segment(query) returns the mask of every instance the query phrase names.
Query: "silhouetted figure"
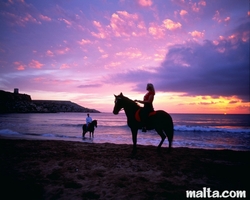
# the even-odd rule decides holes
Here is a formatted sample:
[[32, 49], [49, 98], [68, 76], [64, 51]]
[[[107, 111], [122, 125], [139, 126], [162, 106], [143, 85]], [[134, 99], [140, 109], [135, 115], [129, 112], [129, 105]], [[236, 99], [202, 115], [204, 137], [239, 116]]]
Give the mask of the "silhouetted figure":
[[88, 129], [89, 125], [92, 121], [92, 119], [89, 115], [88, 113], [86, 119], [86, 125]]
[[91, 121], [87, 127], [87, 124], [83, 124], [82, 129], [82, 136], [84, 140], [85, 137], [85, 135], [88, 131], [90, 134], [90, 139], [92, 135], [92, 138], [94, 138], [94, 134], [95, 126], [97, 129], [97, 120], [93, 120], [92, 123]]
[[[121, 93], [119, 94], [121, 95], [114, 95], [115, 97], [115, 103], [113, 111], [113, 114], [117, 115], [123, 109], [125, 113], [127, 118], [127, 125], [130, 127], [132, 135], [133, 147], [132, 155], [135, 155], [137, 150], [137, 136], [138, 130], [141, 126], [141, 121], [138, 116], [137, 117], [138, 113], [142, 109], [136, 102], [126, 97]], [[161, 137], [161, 141], [158, 146], [157, 149], [159, 152], [161, 149], [161, 147], [166, 137], [168, 137], [169, 145], [169, 152], [171, 149], [174, 132], [174, 126], [172, 118], [168, 113], [162, 110], [158, 110], [150, 113], [148, 119], [147, 129], [150, 130], [156, 129], [155, 130]]]
[[145, 95], [143, 101], [139, 100], [135, 100], [135, 102], [141, 103], [145, 105], [144, 106], [141, 110], [140, 112], [140, 116], [142, 124], [142, 132], [146, 132], [146, 127], [148, 116], [150, 112], [154, 111], [153, 104], [154, 97], [155, 93], [155, 91], [154, 87], [152, 83], [148, 83], [146, 89], [148, 91]]

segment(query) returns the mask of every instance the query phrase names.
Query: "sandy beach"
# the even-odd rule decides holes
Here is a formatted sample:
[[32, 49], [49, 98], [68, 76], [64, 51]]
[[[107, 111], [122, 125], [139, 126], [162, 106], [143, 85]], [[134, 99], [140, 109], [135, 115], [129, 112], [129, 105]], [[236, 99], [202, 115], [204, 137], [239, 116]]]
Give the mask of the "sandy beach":
[[165, 147], [159, 155], [154, 146], [138, 146], [137, 156], [131, 157], [132, 145], [100, 144], [93, 144], [78, 142], [58, 141], [36, 140], [18, 140], [0, 139], [0, 172], [1, 194], [9, 199], [95, 199], [186, 199], [186, 190], [201, 190], [205, 187], [220, 191], [227, 190], [246, 190], [248, 195], [249, 187], [250, 152], [223, 150], [212, 150], [181, 148], [173, 148], [172, 152], [168, 153]]

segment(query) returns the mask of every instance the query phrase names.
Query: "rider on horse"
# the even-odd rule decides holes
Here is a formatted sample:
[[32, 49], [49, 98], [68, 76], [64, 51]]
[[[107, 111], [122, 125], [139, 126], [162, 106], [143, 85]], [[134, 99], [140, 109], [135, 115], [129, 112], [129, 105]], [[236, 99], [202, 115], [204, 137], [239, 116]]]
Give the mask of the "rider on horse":
[[89, 115], [89, 114], [88, 112], [86, 119], [86, 130], [88, 130], [89, 125], [92, 121], [92, 119]]
[[145, 105], [144, 106], [141, 110], [140, 112], [140, 116], [142, 123], [142, 132], [146, 132], [146, 129], [147, 121], [149, 113], [154, 111], [153, 104], [154, 97], [155, 93], [155, 91], [154, 87], [152, 83], [148, 83], [146, 88], [148, 91], [144, 97], [144, 99], [143, 101], [139, 100], [135, 100], [135, 102], [141, 103]]

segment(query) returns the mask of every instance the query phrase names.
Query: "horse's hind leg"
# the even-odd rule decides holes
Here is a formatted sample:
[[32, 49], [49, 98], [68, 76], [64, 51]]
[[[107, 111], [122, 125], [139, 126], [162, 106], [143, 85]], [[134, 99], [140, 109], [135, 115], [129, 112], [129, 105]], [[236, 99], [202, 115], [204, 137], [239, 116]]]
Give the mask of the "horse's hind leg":
[[161, 136], [161, 141], [158, 146], [157, 149], [159, 152], [160, 150], [162, 145], [166, 137], [166, 136], [162, 130], [160, 129], [158, 129], [156, 130], [159, 135]]
[[138, 129], [136, 128], [131, 128], [132, 135], [133, 147], [132, 154], [133, 156], [136, 155], [137, 151], [137, 139]]
[[169, 146], [168, 151], [170, 152], [171, 151], [173, 138], [174, 130], [173, 129], [169, 130], [165, 129], [167, 130], [164, 130], [164, 131], [166, 134], [168, 138]]

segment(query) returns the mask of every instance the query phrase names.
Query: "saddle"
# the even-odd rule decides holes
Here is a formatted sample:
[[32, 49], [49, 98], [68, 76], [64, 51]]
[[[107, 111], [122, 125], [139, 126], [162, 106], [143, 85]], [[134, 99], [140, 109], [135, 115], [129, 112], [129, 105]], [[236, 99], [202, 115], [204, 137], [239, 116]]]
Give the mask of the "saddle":
[[[135, 119], [139, 122], [141, 122], [140, 114], [141, 108], [137, 110], [135, 114]], [[153, 111], [149, 113], [148, 117], [152, 116], [156, 114], [156, 111]]]

